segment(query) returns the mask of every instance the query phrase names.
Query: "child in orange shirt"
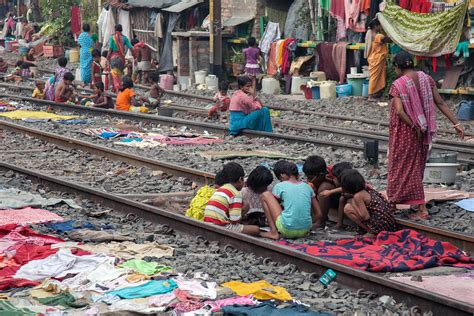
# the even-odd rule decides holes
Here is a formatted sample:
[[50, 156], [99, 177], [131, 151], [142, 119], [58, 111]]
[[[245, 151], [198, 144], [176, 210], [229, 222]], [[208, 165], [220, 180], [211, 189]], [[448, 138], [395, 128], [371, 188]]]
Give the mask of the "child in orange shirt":
[[139, 105], [134, 93], [133, 89], [132, 89], [134, 85], [132, 79], [127, 76], [122, 79], [122, 87], [116, 99], [116, 110], [125, 111], [130, 111], [131, 106], [137, 106]]

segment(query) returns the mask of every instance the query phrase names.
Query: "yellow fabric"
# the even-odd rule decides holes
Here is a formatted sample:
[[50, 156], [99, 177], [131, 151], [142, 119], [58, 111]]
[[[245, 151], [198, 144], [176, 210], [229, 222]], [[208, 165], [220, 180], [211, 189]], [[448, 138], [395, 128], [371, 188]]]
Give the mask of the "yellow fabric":
[[25, 119], [34, 119], [57, 120], [66, 120], [78, 118], [78, 116], [59, 115], [52, 113], [45, 112], [39, 111], [17, 110], [15, 111], [0, 113], [0, 116], [12, 119], [22, 120]]
[[211, 187], [206, 185], [199, 189], [196, 194], [194, 198], [191, 200], [189, 208], [186, 212], [186, 216], [192, 218], [202, 221], [204, 220], [204, 211], [207, 204], [210, 199], [216, 190]]
[[374, 94], [385, 88], [386, 83], [386, 58], [388, 54], [388, 49], [387, 45], [381, 42], [386, 37], [382, 34], [377, 34], [373, 40], [369, 54], [368, 61], [370, 77], [369, 84], [369, 94]]
[[237, 281], [233, 281], [227, 282], [222, 284], [222, 286], [230, 289], [234, 292], [239, 296], [245, 296], [253, 294], [255, 298], [261, 300], [265, 300], [276, 299], [282, 301], [287, 301], [292, 300], [292, 296], [289, 294], [285, 288], [273, 285], [264, 280], [251, 283], [246, 283]]
[[44, 91], [42, 92], [37, 88], [36, 87], [32, 94], [32, 98], [43, 99], [44, 99], [44, 93], [45, 95]]

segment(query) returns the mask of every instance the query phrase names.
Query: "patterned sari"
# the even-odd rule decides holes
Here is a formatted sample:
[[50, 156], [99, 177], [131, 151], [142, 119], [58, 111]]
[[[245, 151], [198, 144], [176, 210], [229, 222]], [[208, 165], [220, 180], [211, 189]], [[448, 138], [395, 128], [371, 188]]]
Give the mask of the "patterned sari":
[[86, 32], [84, 32], [79, 35], [78, 42], [81, 47], [80, 50], [80, 59], [81, 79], [85, 84], [89, 84], [92, 80], [91, 75], [91, 68], [93, 60], [91, 52], [94, 47], [94, 42], [90, 35]]
[[[121, 79], [123, 71], [125, 64], [125, 46], [123, 36], [120, 32], [116, 32], [111, 38], [111, 44], [112, 40], [117, 50], [114, 50], [111, 55], [111, 74], [113, 90], [118, 91], [121, 86]], [[111, 47], [112, 50], [112, 44]]]
[[390, 114], [389, 141], [387, 194], [390, 202], [398, 204], [418, 205], [425, 203], [423, 180], [425, 166], [429, 151], [429, 145], [436, 132], [436, 118], [435, 105], [432, 90], [435, 84], [430, 76], [420, 71], [417, 75], [419, 83], [418, 87], [411, 78], [405, 75], [396, 80], [393, 84], [390, 91], [390, 96], [400, 98], [405, 112], [419, 129], [424, 132], [422, 138], [418, 139], [415, 131], [400, 119], [394, 106], [391, 107]]

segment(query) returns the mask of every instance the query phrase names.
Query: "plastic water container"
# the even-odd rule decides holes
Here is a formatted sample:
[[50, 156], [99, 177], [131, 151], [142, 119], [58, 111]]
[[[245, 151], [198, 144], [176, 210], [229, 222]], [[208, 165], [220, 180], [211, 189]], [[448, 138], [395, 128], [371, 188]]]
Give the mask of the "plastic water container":
[[198, 84], [205, 84], [207, 72], [208, 71], [202, 70], [195, 72], [195, 83]]
[[465, 121], [470, 120], [474, 120], [474, 102], [465, 100], [459, 104], [459, 108], [457, 112], [457, 119]]
[[443, 152], [437, 152], [431, 153], [431, 154], [427, 162], [428, 163], [457, 163], [458, 161], [458, 154], [457, 152], [449, 151], [445, 151]]
[[369, 96], [369, 82], [367, 79], [363, 84], [362, 92], [362, 96], [367, 97]]
[[163, 89], [168, 90], [173, 90], [174, 81], [174, 77], [172, 75], [166, 74], [162, 74], [164, 75], [160, 75], [160, 85]]
[[312, 80], [319, 81], [326, 81], [326, 74], [324, 72], [320, 71], [315, 71], [317, 72], [312, 72], [310, 73], [310, 77]]
[[312, 95], [312, 99], [320, 99], [320, 87], [318, 86], [312, 86], [311, 89]]
[[80, 58], [79, 48], [72, 48], [69, 52], [69, 62], [74, 63], [75, 63], [79, 62]]
[[457, 170], [460, 165], [456, 163], [426, 163], [424, 174], [423, 182], [426, 183], [449, 184], [455, 183], [456, 175]]
[[276, 95], [280, 94], [280, 86], [279, 81], [273, 78], [264, 78], [262, 81], [262, 88], [261, 92], [265, 94], [272, 95]]
[[303, 78], [298, 76], [294, 76], [293, 78], [292, 76], [291, 90], [291, 94], [294, 95], [302, 94], [301, 86], [304, 85], [306, 85], [309, 80], [309, 78]]
[[326, 82], [322, 82], [320, 86], [320, 98], [323, 99], [335, 99], [336, 97], [336, 83], [333, 81], [324, 81]]
[[366, 76], [362, 74], [348, 74], [347, 77], [347, 82], [352, 85], [352, 95], [355, 96], [362, 96], [363, 94], [363, 84], [366, 80]]
[[82, 81], [81, 73], [80, 68], [77, 68], [75, 72], [75, 81]]
[[336, 92], [338, 97], [346, 97], [352, 95], [352, 85], [348, 84], [341, 84], [336, 86]]
[[217, 91], [218, 87], [218, 79], [216, 75], [211, 74], [206, 77], [205, 82], [207, 86], [208, 90], [210, 90]]

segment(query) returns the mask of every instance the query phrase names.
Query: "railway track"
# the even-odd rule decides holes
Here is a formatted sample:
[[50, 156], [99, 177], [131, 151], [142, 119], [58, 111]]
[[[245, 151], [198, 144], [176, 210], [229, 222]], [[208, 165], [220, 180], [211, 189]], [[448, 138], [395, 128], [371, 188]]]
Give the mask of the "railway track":
[[[218, 134], [226, 134], [227, 130], [226, 126], [198, 121], [177, 118], [152, 115], [94, 108], [58, 103], [50, 101], [34, 99], [30, 97], [18, 96], [6, 94], [0, 94], [0, 98], [6, 98], [27, 101], [39, 104], [47, 105], [57, 109], [68, 110], [96, 115], [111, 114], [116, 117], [124, 118], [137, 121], [151, 121], [163, 124], [173, 124], [191, 126], [197, 130], [202, 131], [211, 131]], [[290, 142], [295, 142], [308, 143], [321, 146], [328, 146], [359, 151], [363, 151], [364, 147], [358, 144], [324, 140], [312, 137], [279, 133], [270, 133], [257, 131], [245, 130], [242, 135], [249, 137], [266, 137], [277, 140], [284, 140]], [[304, 129], [312, 131], [317, 131], [350, 137], [359, 139], [378, 139], [383, 141], [387, 141], [388, 137], [358, 131], [339, 128], [333, 128], [308, 124], [304, 124]], [[460, 153], [460, 162], [470, 165], [474, 164], [474, 144], [468, 143], [451, 141], [453, 146], [434, 144], [433, 147], [436, 150], [447, 151], [455, 151]], [[167, 107], [168, 109], [195, 113], [204, 115], [206, 111], [199, 108], [172, 104]], [[275, 122], [290, 128], [295, 128], [295, 123], [278, 120]], [[381, 148], [379, 153], [386, 154], [386, 148]]]
[[[474, 306], [431, 292], [409, 286], [386, 278], [382, 275], [358, 270], [278, 245], [265, 240], [231, 232], [218, 227], [194, 220], [168, 210], [148, 205], [116, 194], [108, 193], [68, 178], [60, 178], [43, 171], [33, 170], [22, 165], [11, 164], [3, 161], [0, 164], [0, 171], [12, 171], [23, 174], [33, 181], [44, 185], [51, 189], [75, 194], [120, 212], [127, 213], [132, 213], [157, 223], [163, 224], [187, 234], [210, 240], [215, 240], [226, 245], [225, 249], [238, 249], [285, 264], [291, 263], [304, 271], [312, 272], [316, 275], [322, 275], [329, 267], [337, 273], [337, 282], [352, 289], [369, 289], [374, 292], [392, 296], [399, 302], [403, 302], [411, 306], [417, 306], [422, 310], [430, 310], [439, 315], [468, 315], [474, 313]], [[42, 132], [38, 133], [32, 129], [26, 132], [23, 127], [19, 129], [9, 123], [8, 129], [36, 136], [63, 147], [84, 150], [86, 144], [80, 144], [75, 140], [57, 140], [59, 135]], [[180, 166], [173, 166], [156, 162], [154, 167], [159, 168], [166, 167], [167, 172], [176, 172], [176, 169], [180, 169], [181, 174], [190, 171]], [[97, 155], [113, 155], [109, 148], [94, 148]], [[140, 157], [130, 157], [128, 161], [139, 163]], [[212, 178], [212, 174], [208, 177], [202, 175], [202, 181]], [[8, 128], [5, 124], [1, 128]]]

